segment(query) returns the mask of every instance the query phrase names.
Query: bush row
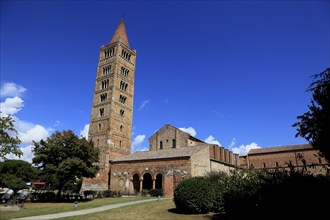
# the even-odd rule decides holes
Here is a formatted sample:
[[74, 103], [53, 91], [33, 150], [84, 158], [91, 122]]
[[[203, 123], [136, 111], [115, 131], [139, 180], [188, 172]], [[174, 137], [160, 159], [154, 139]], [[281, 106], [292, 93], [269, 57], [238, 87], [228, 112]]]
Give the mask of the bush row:
[[314, 176], [306, 173], [281, 171], [251, 170], [236, 169], [231, 171], [229, 175], [221, 172], [213, 172], [203, 177], [192, 177], [181, 182], [176, 188], [174, 192], [174, 201], [177, 209], [192, 213], [202, 213], [213, 212], [220, 213], [227, 218], [235, 219], [248, 217], [261, 219], [270, 215], [275, 218], [283, 218], [283, 216], [288, 216], [296, 218], [301, 217], [305, 217], [309, 214], [315, 217], [329, 214], [327, 200], [330, 196], [330, 176]]

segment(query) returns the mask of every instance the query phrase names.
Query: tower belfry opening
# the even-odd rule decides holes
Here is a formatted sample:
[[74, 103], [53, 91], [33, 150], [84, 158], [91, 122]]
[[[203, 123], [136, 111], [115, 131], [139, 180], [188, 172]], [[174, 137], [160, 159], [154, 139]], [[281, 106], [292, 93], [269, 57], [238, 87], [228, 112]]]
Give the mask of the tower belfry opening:
[[94, 146], [99, 148], [100, 152], [99, 157], [99, 164], [100, 170], [98, 174], [95, 178], [83, 180], [81, 191], [90, 190], [109, 190], [109, 172], [110, 168], [109, 161], [131, 153], [133, 108], [136, 52], [130, 48], [124, 21], [125, 20], [121, 19], [108, 45], [101, 45], [96, 76], [89, 128], [88, 139], [94, 141]]

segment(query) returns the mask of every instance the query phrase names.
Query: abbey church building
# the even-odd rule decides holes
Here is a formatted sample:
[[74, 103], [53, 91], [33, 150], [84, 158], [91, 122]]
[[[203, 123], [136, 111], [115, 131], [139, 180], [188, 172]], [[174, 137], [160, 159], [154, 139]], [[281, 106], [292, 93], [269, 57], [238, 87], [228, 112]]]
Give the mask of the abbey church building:
[[[174, 189], [183, 179], [204, 175], [212, 171], [219, 171], [228, 172], [235, 167], [250, 168], [264, 168], [277, 169], [293, 165], [304, 168], [310, 165], [316, 174], [326, 162], [323, 158], [315, 159], [316, 150], [308, 145], [286, 146], [251, 150], [247, 156], [240, 156], [220, 146], [206, 143], [169, 124], [164, 125], [149, 138], [149, 151], [131, 153], [134, 91], [136, 52], [130, 46], [123, 19], [121, 19], [108, 45], [101, 45], [96, 76], [88, 137], [100, 151], [99, 165], [100, 169], [95, 178], [89, 179], [84, 177], [80, 192], [88, 190], [99, 191], [109, 190], [119, 192], [123, 194], [133, 194], [140, 193], [144, 189], [162, 189], [164, 196], [173, 196]], [[298, 156], [304, 156], [305, 160], [301, 162], [297, 160]]]

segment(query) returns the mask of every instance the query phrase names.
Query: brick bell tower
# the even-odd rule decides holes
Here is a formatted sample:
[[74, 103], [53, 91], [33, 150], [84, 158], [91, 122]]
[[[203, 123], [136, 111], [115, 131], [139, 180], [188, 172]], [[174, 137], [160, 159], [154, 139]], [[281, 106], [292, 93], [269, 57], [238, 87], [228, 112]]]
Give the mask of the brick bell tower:
[[101, 45], [93, 97], [88, 139], [93, 141], [95, 147], [99, 148], [100, 152], [99, 163], [100, 170], [94, 179], [84, 179], [82, 184], [81, 191], [92, 190], [108, 190], [110, 186], [110, 165], [108, 161], [131, 153], [132, 132], [133, 110], [136, 51], [130, 48], [125, 26], [123, 19], [121, 19], [113, 36], [110, 42], [107, 46]]

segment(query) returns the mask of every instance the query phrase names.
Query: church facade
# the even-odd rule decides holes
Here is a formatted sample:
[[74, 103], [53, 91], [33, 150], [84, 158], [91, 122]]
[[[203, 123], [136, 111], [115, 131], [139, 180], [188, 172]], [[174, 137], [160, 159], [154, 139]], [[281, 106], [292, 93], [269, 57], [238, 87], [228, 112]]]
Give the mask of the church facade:
[[83, 179], [81, 191], [91, 190], [96, 191], [112, 190], [126, 194], [134, 194], [139, 193], [143, 190], [162, 189], [164, 196], [172, 196], [175, 188], [183, 179], [204, 175], [212, 171], [219, 171], [228, 172], [237, 167], [262, 169], [261, 168], [273, 169], [294, 165], [303, 167], [311, 167], [316, 164], [314, 172], [319, 173], [326, 162], [323, 157], [318, 159], [315, 155], [319, 152], [308, 145], [299, 145], [254, 149], [249, 152], [247, 156], [240, 156], [221, 146], [206, 143], [169, 124], [163, 126], [149, 138], [149, 151], [131, 153], [134, 91], [136, 51], [130, 48], [124, 21], [121, 19], [108, 46], [101, 46], [96, 77], [88, 137], [100, 151], [99, 172], [94, 179]]

